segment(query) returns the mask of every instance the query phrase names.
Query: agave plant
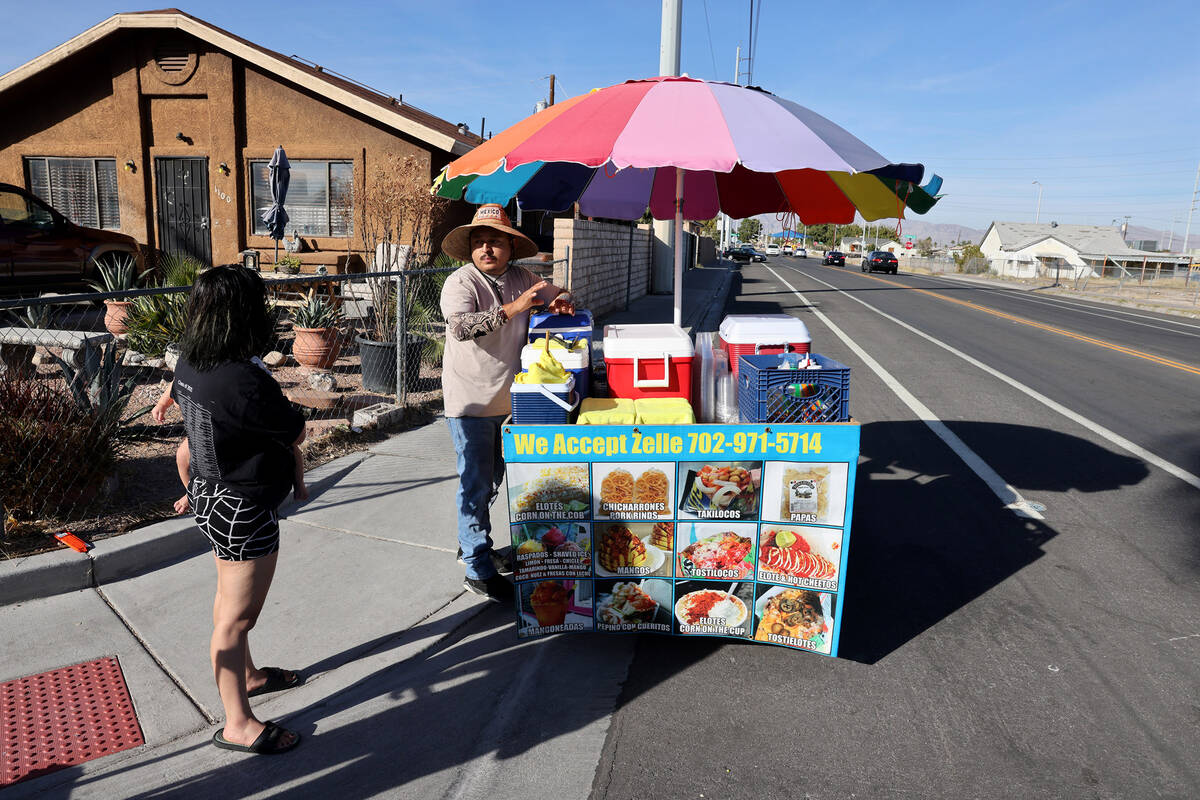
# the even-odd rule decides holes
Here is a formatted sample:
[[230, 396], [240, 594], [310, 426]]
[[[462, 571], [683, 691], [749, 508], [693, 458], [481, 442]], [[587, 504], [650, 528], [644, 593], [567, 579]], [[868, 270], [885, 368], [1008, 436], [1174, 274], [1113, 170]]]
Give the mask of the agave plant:
[[123, 291], [135, 288], [138, 282], [136, 271], [136, 261], [132, 254], [116, 253], [109, 253], [99, 258], [93, 258], [92, 262], [97, 273], [100, 277], [100, 281], [90, 280], [86, 283], [99, 292], [112, 292]]
[[[123, 367], [117, 357], [118, 344], [115, 340], [105, 344], [98, 366], [89, 364], [86, 358], [82, 367], [75, 367], [58, 356], [54, 356], [63, 374], [70, 392], [78, 408], [83, 412], [94, 417], [99, 431], [118, 429], [137, 383], [136, 377], [123, 378]], [[150, 411], [153, 406], [147, 406], [133, 415], [127, 422], [137, 418]]]
[[291, 313], [293, 327], [302, 328], [319, 329], [336, 327], [343, 319], [341, 310], [328, 301], [321, 297], [316, 296], [314, 291], [310, 290], [307, 297], [300, 306], [296, 307]]

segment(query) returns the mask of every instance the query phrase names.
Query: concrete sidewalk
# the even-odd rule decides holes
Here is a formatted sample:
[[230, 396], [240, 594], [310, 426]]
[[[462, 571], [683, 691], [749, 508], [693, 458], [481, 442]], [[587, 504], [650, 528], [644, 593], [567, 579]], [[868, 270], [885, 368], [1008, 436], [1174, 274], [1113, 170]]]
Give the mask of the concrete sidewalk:
[[[519, 644], [512, 629], [513, 611], [462, 592], [453, 531], [457, 477], [448, 429], [441, 419], [309, 472], [312, 500], [281, 509], [283, 542], [276, 578], [252, 642], [256, 663], [300, 670], [307, 680], [304, 686], [255, 699], [260, 718], [282, 720], [309, 738], [294, 755], [268, 760], [218, 750], [208, 742], [223, 716], [207, 656], [215, 575], [208, 546], [189, 519], [172, 520], [100, 542], [88, 557], [67, 550], [0, 564], [0, 682], [106, 656], [117, 656], [147, 744], [17, 783], [5, 789], [5, 798], [45, 793], [83, 797], [270, 796], [289, 790], [313, 796], [479, 796], [514, 780], [514, 763], [554, 772], [552, 786], [562, 797], [587, 795], [634, 637], [560, 637]], [[690, 326], [700, 328], [719, 316], [732, 282], [730, 269], [689, 270], [683, 299]], [[671, 297], [653, 296], [601, 321], [671, 321]], [[585, 700], [569, 705], [528, 703], [529, 696], [574, 696], [584, 674], [592, 687]], [[497, 505], [495, 534], [504, 543], [506, 513]], [[514, 762], [499, 769], [498, 754]]]

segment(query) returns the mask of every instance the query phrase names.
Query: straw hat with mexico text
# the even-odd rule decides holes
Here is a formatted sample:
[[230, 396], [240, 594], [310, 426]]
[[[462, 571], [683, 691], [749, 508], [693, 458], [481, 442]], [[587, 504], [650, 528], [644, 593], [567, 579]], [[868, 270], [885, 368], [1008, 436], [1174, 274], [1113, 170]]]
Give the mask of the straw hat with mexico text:
[[488, 227], [512, 235], [514, 242], [512, 260], [532, 257], [538, 252], [538, 248], [534, 242], [511, 225], [509, 218], [503, 207], [497, 204], [485, 204], [478, 207], [471, 222], [457, 227], [447, 234], [442, 243], [442, 250], [448, 255], [461, 261], [471, 262], [470, 231], [477, 227]]

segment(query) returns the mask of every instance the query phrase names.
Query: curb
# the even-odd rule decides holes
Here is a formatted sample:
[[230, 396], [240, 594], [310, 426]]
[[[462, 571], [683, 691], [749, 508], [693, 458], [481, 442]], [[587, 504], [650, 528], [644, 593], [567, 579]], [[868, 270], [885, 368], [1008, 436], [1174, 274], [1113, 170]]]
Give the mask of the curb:
[[[68, 548], [0, 562], [0, 606], [12, 605], [65, 593], [93, 588], [148, 572], [165, 564], [202, 554], [210, 549], [206, 540], [197, 532], [192, 517], [173, 518], [116, 536], [100, 540], [88, 554], [80, 554]], [[340, 457], [306, 473], [306, 480], [311, 490], [319, 490], [337, 479], [371, 455], [367, 450]], [[281, 518], [297, 504], [290, 497], [279, 507]]]

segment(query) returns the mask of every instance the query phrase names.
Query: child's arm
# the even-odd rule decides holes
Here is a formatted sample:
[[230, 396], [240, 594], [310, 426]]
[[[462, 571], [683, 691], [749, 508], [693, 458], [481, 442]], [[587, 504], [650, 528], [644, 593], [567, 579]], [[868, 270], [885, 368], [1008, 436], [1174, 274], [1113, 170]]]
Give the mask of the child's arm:
[[294, 489], [294, 498], [298, 501], [303, 501], [309, 499], [309, 494], [305, 483], [303, 455], [300, 448], [300, 444], [304, 441], [306, 435], [306, 431], [302, 430], [299, 437], [292, 446], [292, 450], [294, 458], [295, 468], [293, 481]]
[[185, 488], [185, 494], [175, 502], [174, 507], [177, 513], [182, 514], [190, 510], [190, 502], [186, 490], [189, 484], [190, 478], [189, 470], [190, 464], [190, 450], [188, 440], [184, 438], [178, 448], [176, 454], [176, 464], [179, 477]]
[[161, 424], [165, 419], [166, 410], [175, 402], [171, 396], [171, 392], [173, 385], [173, 380], [166, 388], [156, 403], [151, 412], [152, 419]]

